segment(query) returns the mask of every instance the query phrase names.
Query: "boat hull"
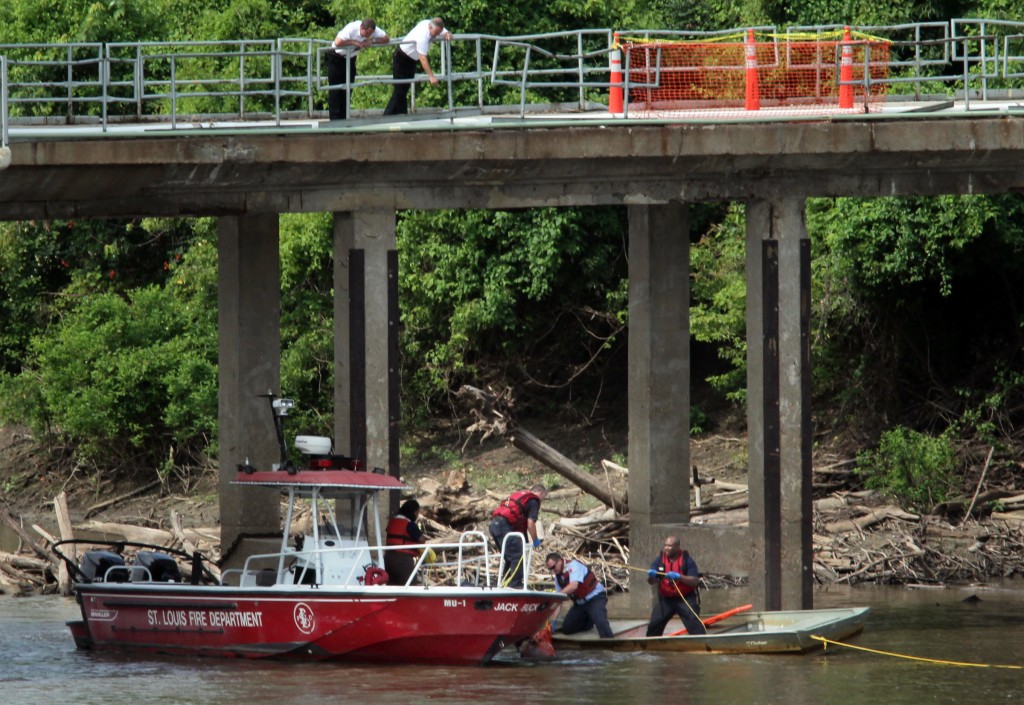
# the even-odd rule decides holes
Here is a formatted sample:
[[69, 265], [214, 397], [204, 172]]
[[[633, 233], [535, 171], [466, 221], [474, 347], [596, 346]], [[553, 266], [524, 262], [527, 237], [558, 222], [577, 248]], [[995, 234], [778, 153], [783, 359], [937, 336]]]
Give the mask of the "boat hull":
[[614, 635], [612, 639], [599, 639], [594, 631], [572, 635], [555, 634], [554, 643], [556, 648], [594, 649], [726, 653], [803, 653], [822, 647], [822, 642], [812, 637], [840, 640], [856, 635], [863, 630], [869, 611], [866, 607], [798, 611], [750, 612], [730, 618], [708, 628], [708, 635], [692, 635], [645, 637], [647, 621], [612, 620], [611, 624]]
[[79, 648], [229, 657], [367, 661], [405, 663], [484, 664], [503, 649], [531, 637], [551, 618], [560, 601], [552, 592], [466, 588], [371, 588], [359, 590], [275, 588], [251, 589], [223, 586], [200, 587], [183, 585], [84, 584], [77, 586], [83, 621], [68, 624]]

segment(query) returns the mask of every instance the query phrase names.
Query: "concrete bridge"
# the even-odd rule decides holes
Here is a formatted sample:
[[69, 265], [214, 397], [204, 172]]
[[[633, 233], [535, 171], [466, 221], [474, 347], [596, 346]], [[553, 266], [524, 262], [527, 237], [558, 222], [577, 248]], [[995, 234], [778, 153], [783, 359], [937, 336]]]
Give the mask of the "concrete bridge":
[[[683, 123], [566, 117], [496, 120], [486, 118], [337, 128], [305, 123], [260, 129], [202, 129], [103, 135], [55, 130], [11, 135], [11, 166], [0, 174], [0, 218], [9, 220], [135, 216], [219, 216], [220, 440], [222, 540], [226, 550], [242, 537], [278, 528], [277, 502], [239, 495], [229, 482], [239, 461], [268, 464], [277, 458], [265, 402], [253, 394], [279, 388], [278, 213], [305, 211], [334, 212], [335, 288], [335, 445], [337, 452], [364, 453], [369, 464], [399, 472], [396, 212], [403, 209], [624, 205], [629, 209], [629, 476], [631, 561], [644, 568], [667, 533], [680, 533], [705, 571], [750, 576], [754, 601], [764, 608], [809, 608], [812, 604], [810, 347], [810, 247], [804, 223], [804, 200], [816, 196], [864, 197], [1015, 192], [1024, 187], [1024, 120], [1011, 107], [994, 105], [985, 110], [832, 117], [806, 121]], [[688, 204], [714, 200], [743, 201], [747, 207], [747, 289], [750, 528], [698, 526], [689, 523], [688, 438], [690, 401]], [[646, 593], [633, 591], [634, 607], [646, 609]]]

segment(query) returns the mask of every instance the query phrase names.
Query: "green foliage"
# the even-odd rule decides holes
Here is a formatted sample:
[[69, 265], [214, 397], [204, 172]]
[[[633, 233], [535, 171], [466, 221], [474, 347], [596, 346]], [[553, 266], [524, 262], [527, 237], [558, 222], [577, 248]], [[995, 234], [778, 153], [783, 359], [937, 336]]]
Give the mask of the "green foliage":
[[293, 429], [300, 429], [305, 433], [333, 436], [334, 354], [333, 308], [334, 304], [333, 273], [333, 234], [331, 214], [282, 214], [280, 221], [281, 277], [282, 295], [281, 318], [281, 385], [282, 393], [297, 400], [298, 406], [290, 422]]
[[30, 335], [36, 330], [45, 326], [51, 317], [75, 297], [92, 292], [109, 291], [123, 292], [133, 287], [162, 280], [167, 276], [171, 262], [180, 259], [191, 234], [179, 221], [150, 219], [143, 221], [43, 221], [0, 224], [0, 312], [5, 323], [0, 332], [0, 359], [3, 363], [2, 371], [13, 373], [24, 355]]
[[8, 0], [0, 6], [0, 43], [61, 43], [131, 41], [156, 38], [162, 22], [160, 0], [110, 0], [106, 2], [91, 0]]
[[89, 291], [85, 285], [80, 296], [63, 306], [58, 324], [38, 332], [29, 343], [22, 372], [0, 376], [0, 418], [26, 423], [41, 437], [49, 434], [73, 448], [81, 461], [104, 469], [126, 463], [156, 466], [169, 455], [182, 464], [199, 463], [215, 434], [217, 405], [215, 248], [210, 244], [197, 241], [182, 258], [169, 263], [166, 284], [137, 287], [124, 295], [111, 291]]
[[926, 389], [933, 392], [963, 386], [981, 391], [989, 387], [996, 373], [990, 352], [1005, 351], [1005, 365], [1019, 365], [1020, 296], [1024, 249], [1021, 225], [1022, 198], [1010, 195], [896, 199], [814, 199], [808, 202], [807, 227], [813, 243], [815, 375], [819, 390], [833, 394], [849, 412], [892, 413]]
[[707, 380], [713, 387], [735, 401], [741, 401], [745, 398], [746, 378], [746, 335], [745, 223], [742, 205], [734, 204], [728, 210], [723, 221], [712, 226], [691, 248], [691, 292], [690, 327], [694, 340], [712, 345], [721, 359], [726, 363], [725, 371], [710, 375]]
[[955, 487], [955, 459], [951, 443], [944, 437], [935, 437], [902, 427], [897, 427], [883, 433], [877, 448], [859, 453], [857, 460], [857, 472], [863, 477], [868, 488], [875, 489], [908, 506], [927, 511], [937, 503], [945, 500]]
[[593, 360], [608, 357], [600, 353], [619, 344], [626, 303], [622, 296], [625, 267], [622, 238], [624, 213], [619, 209], [541, 209], [529, 211], [409, 212], [399, 224], [400, 283], [403, 332], [403, 386], [415, 409], [426, 409], [465, 381], [478, 386], [489, 381], [484, 371], [502, 359], [510, 374], [537, 390], [555, 390], [573, 384], [583, 371], [600, 372]]
[[1024, 404], [1024, 373], [1008, 369], [1006, 360], [998, 360], [989, 388], [977, 389], [964, 387], [956, 390], [961, 405], [962, 411], [952, 426], [961, 436], [989, 446], [997, 446], [1014, 434], [1016, 420], [1013, 412]]
[[697, 436], [703, 433], [708, 423], [708, 417], [699, 407], [691, 406], [690, 413], [690, 436]]
[[820, 227], [823, 242], [830, 251], [838, 251], [839, 257], [833, 261], [845, 264], [850, 283], [865, 295], [879, 294], [883, 296], [897, 288], [923, 283], [935, 283], [943, 296], [950, 293], [953, 279], [965, 248], [985, 232], [985, 227], [996, 215], [993, 200], [985, 196], [942, 196], [931, 198], [837, 199], [828, 210], [811, 209], [811, 213], [822, 216], [814, 223]]

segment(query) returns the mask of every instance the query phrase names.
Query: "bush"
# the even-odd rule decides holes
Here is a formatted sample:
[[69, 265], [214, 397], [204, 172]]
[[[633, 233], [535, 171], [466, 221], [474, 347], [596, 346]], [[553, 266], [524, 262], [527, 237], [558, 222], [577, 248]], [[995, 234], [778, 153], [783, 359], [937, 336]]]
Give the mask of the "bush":
[[865, 485], [871, 489], [876, 489], [904, 505], [924, 511], [946, 499], [955, 481], [954, 473], [955, 463], [953, 449], [944, 436], [935, 437], [902, 427], [897, 427], [883, 433], [877, 448], [859, 453], [857, 460], [857, 471], [865, 480]]
[[109, 291], [83, 293], [63, 310], [60, 319], [31, 339], [22, 370], [16, 374], [0, 373], [0, 419], [26, 423], [39, 438], [47, 437], [73, 450], [77, 461], [101, 470], [119, 468], [155, 468], [168, 460], [179, 465], [200, 465], [213, 450], [217, 416], [216, 253], [213, 244], [198, 241], [180, 262], [168, 263], [169, 279], [164, 286], [152, 285], [133, 289], [126, 295]]

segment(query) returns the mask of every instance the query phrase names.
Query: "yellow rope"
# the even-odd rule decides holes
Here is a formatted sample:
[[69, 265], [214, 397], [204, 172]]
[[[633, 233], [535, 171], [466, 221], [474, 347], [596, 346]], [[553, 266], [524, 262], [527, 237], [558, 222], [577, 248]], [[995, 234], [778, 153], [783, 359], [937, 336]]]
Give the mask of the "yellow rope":
[[514, 569], [510, 571], [506, 570], [504, 582], [499, 579], [499, 586], [503, 588], [508, 587], [512, 580], [515, 576], [518, 570], [523, 563], [524, 555], [521, 555]]
[[926, 658], [873, 649], [869, 648], [831, 640], [817, 635], [813, 635], [809, 638], [822, 642], [825, 648], [830, 645], [834, 645], [875, 654], [934, 664], [963, 667], [994, 668], [1021, 670], [1024, 666], [1016, 665], [990, 664], [962, 662]]
[[[676, 582], [672, 581], [673, 586], [683, 602], [694, 616], [696, 618], [701, 621], [700, 616], [685, 598]], [[650, 570], [608, 561], [606, 564], [612, 566], [619, 567], [647, 574]], [[668, 576], [665, 572], [656, 571], [657, 576], [658, 575]]]

